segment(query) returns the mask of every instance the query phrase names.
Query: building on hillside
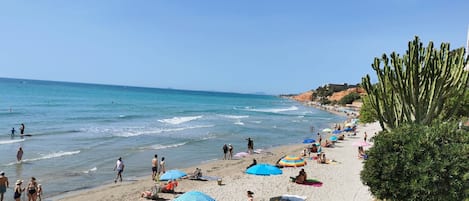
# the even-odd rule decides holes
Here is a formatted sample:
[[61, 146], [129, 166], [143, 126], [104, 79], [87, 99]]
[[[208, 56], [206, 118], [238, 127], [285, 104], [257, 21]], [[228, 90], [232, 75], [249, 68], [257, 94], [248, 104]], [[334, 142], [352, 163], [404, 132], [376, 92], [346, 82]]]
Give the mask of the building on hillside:
[[349, 85], [346, 83], [342, 84], [329, 84], [326, 86], [329, 91], [331, 91], [336, 92], [345, 90], [350, 88], [354, 88], [358, 86], [359, 85]]

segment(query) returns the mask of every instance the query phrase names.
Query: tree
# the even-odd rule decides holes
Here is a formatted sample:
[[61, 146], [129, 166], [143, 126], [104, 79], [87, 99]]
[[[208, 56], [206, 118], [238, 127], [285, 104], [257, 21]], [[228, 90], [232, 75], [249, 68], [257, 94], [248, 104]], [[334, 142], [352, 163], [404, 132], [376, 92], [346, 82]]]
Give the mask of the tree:
[[441, 43], [440, 50], [434, 49], [433, 42], [429, 42], [428, 46], [424, 48], [417, 35], [414, 40], [408, 43], [408, 49], [402, 57], [398, 54], [394, 52], [390, 54], [391, 61], [385, 53], [381, 58], [375, 58], [372, 67], [375, 71], [378, 78], [378, 83], [372, 86], [369, 74], [362, 78], [362, 84], [369, 96], [371, 105], [375, 109], [378, 119], [383, 130], [396, 128], [397, 126], [411, 122], [417, 124], [428, 125], [437, 119], [449, 119], [457, 110], [461, 108], [461, 104], [450, 104], [447, 98], [450, 97], [454, 98], [456, 102], [460, 102], [467, 88], [469, 73], [463, 69], [467, 62], [464, 58], [464, 48], [460, 48], [450, 51], [450, 47], [449, 43]]
[[409, 125], [405, 125], [393, 130], [391, 133], [384, 131], [374, 137], [374, 146], [367, 151], [369, 158], [365, 162], [361, 175], [362, 182], [370, 187], [370, 191], [376, 198], [386, 200], [424, 200], [428, 201], [437, 200], [463, 200], [469, 198], [469, 132], [461, 129], [457, 129], [457, 123], [453, 122], [449, 123], [435, 124], [432, 126], [427, 126], [415, 124]]
[[353, 92], [351, 93], [350, 93], [340, 99], [338, 103], [342, 105], [349, 104], [350, 104], [354, 101], [358, 99], [360, 99], [360, 95], [358, 93], [354, 92]]
[[363, 102], [362, 106], [360, 109], [360, 122], [365, 123], [371, 123], [377, 121], [377, 116], [376, 112], [369, 101], [370, 101], [368, 96], [363, 96], [362, 98], [362, 102]]

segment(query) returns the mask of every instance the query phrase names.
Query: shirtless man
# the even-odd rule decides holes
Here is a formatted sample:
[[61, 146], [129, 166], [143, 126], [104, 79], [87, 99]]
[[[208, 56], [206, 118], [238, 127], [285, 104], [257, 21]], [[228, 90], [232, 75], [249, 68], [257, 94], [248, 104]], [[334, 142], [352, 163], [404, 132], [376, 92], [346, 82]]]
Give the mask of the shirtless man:
[[0, 201], [3, 201], [4, 199], [4, 193], [5, 193], [7, 188], [9, 188], [9, 182], [7, 177], [6, 177], [4, 172], [2, 172], [4, 171], [0, 172]]
[[158, 169], [158, 156], [159, 155], [155, 154], [153, 159], [152, 160], [152, 180], [155, 180], [156, 175], [157, 177]]
[[20, 162], [21, 162], [23, 154], [23, 150], [22, 147], [19, 147], [18, 151], [17, 152], [17, 161]]

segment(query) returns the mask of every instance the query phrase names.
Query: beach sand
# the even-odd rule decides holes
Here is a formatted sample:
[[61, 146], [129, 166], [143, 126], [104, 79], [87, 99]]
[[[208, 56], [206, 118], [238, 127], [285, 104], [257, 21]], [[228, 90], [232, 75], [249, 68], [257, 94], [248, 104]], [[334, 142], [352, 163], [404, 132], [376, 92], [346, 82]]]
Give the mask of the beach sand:
[[[271, 198], [286, 194], [304, 196], [309, 200], [357, 200], [364, 201], [373, 199], [366, 186], [361, 183], [359, 175], [363, 165], [363, 161], [357, 158], [357, 147], [352, 143], [363, 141], [364, 132], [368, 133], [368, 139], [381, 130], [378, 123], [359, 125], [357, 129], [357, 136], [350, 137], [346, 136], [345, 140], [337, 142], [334, 148], [322, 148], [328, 158], [339, 162], [332, 164], [319, 164], [310, 158], [306, 159], [307, 165], [303, 167], [293, 168], [283, 168], [283, 174], [274, 176], [256, 176], [243, 173], [254, 157], [258, 163], [266, 163], [273, 164], [285, 155], [298, 155], [307, 144], [289, 145], [275, 148], [271, 150], [266, 150], [259, 154], [254, 154], [242, 159], [230, 160], [219, 160], [181, 170], [192, 173], [196, 167], [201, 168], [204, 176], [222, 177], [222, 185], [218, 185], [216, 181], [197, 181], [185, 179], [179, 180], [179, 185], [176, 189], [177, 194], [159, 193], [160, 197], [171, 200], [185, 192], [195, 190], [203, 192], [220, 201], [247, 200], [246, 190], [253, 191], [255, 200], [263, 200], [267, 201]], [[155, 184], [151, 179], [151, 173], [149, 168], [148, 176], [137, 180], [114, 184], [114, 183], [93, 189], [66, 194], [53, 200], [74, 201], [108, 201], [118, 201], [147, 200], [140, 197], [141, 191], [150, 189]], [[291, 182], [289, 178], [297, 175], [301, 168], [305, 169], [309, 179], [315, 179], [324, 183], [319, 187], [301, 185]]]

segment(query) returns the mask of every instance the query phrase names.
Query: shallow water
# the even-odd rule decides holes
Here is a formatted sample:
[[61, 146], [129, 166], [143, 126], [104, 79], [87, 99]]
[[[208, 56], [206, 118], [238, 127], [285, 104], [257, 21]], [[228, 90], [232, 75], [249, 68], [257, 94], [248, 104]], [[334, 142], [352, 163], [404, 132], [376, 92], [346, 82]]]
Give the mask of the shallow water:
[[[316, 137], [311, 127], [318, 131], [330, 126], [332, 122], [344, 121], [344, 118], [326, 112], [303, 106], [295, 102], [273, 96], [145, 88], [26, 80], [8, 79], [0, 79], [0, 131], [4, 131], [0, 135], [0, 170], [5, 171], [11, 182], [35, 176], [44, 187], [46, 197], [70, 191], [92, 187], [112, 182], [115, 174], [112, 170], [118, 157], [122, 157], [126, 166], [124, 179], [130, 179], [151, 174], [151, 160], [154, 154], [166, 158], [167, 169], [178, 167], [186, 167], [221, 157], [223, 143], [233, 143], [235, 153], [246, 150], [246, 138], [253, 137], [256, 149], [264, 149], [284, 144], [299, 143], [305, 138]], [[13, 126], [18, 131], [20, 123], [26, 123], [26, 133], [32, 137], [10, 137], [10, 131]], [[20, 145], [24, 148], [23, 163], [16, 163], [16, 151]]]

